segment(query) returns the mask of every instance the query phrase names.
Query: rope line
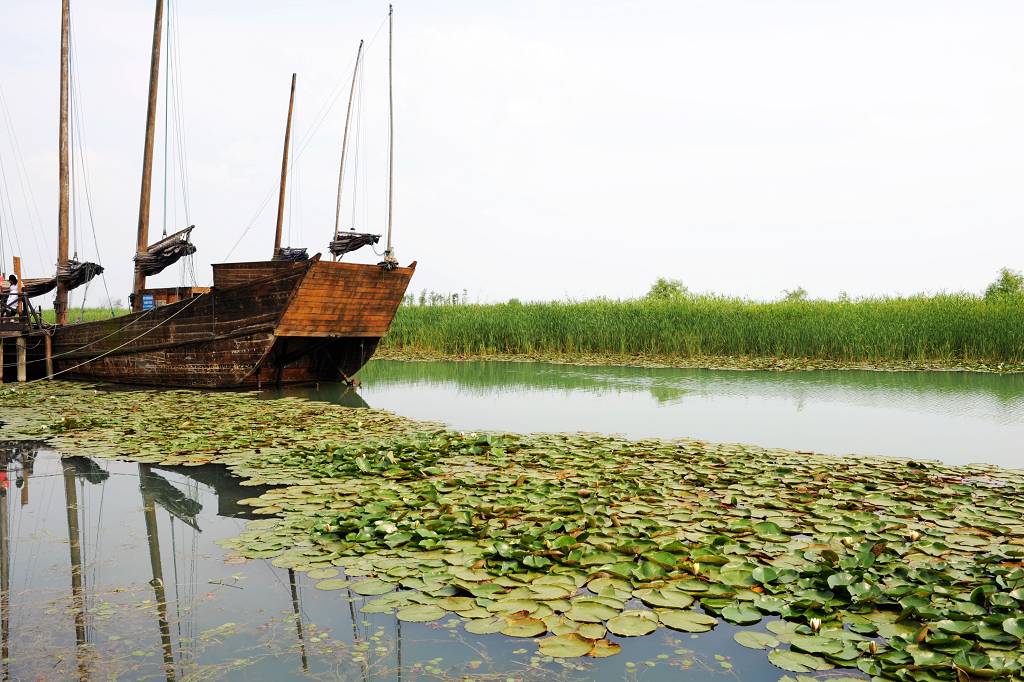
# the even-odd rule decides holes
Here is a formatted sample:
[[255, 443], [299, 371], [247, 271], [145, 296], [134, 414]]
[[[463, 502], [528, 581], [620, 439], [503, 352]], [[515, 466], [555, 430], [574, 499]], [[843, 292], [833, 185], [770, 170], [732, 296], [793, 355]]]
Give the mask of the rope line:
[[[157, 309], [155, 307], [146, 311], [136, 319], [115, 331], [105, 336], [71, 350], [51, 356], [51, 360], [73, 354], [114, 336], [118, 334], [123, 330], [135, 324]], [[45, 358], [39, 358], [41, 359], [27, 360], [25, 364], [31, 364], [41, 362], [45, 362]], [[4, 363], [1, 367], [14, 367], [18, 363]], [[48, 330], [47, 334], [52, 336], [52, 331]]]
[[54, 373], [49, 377], [44, 377], [27, 382], [25, 382], [30, 384], [50, 380], [57, 376], [74, 370], [95, 361], [112, 354], [151, 333], [179, 315], [190, 307], [197, 301], [207, 295], [207, 293], [201, 293], [195, 297], [179, 310], [141, 334], [127, 341], [122, 344], [100, 354], [95, 357]]

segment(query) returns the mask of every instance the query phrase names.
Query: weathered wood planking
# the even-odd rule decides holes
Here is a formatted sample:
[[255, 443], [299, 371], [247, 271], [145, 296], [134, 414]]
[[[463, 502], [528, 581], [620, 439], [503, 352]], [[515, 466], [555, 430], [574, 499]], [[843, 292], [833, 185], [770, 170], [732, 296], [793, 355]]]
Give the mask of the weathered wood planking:
[[168, 386], [225, 387], [278, 383], [337, 380], [354, 374], [372, 355], [404, 295], [415, 266], [387, 271], [376, 265], [320, 262], [315, 258], [303, 263], [268, 262], [214, 265], [215, 286], [209, 293], [125, 317], [57, 328], [53, 340], [54, 366], [68, 376], [125, 383]]
[[385, 334], [404, 295], [415, 268], [415, 262], [410, 267], [388, 270], [378, 267], [371, 269], [359, 264], [336, 262], [318, 262], [311, 269], [300, 286], [295, 298], [283, 316], [276, 330], [278, 336], [374, 337], [379, 338]]

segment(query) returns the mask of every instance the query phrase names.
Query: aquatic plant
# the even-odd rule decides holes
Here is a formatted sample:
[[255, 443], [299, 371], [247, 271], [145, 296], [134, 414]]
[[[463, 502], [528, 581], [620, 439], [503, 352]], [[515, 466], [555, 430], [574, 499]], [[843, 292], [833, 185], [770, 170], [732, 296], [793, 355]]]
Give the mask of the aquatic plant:
[[876, 364], [1000, 365], [1024, 363], [1024, 307], [1018, 297], [1000, 296], [988, 300], [971, 295], [939, 295], [832, 302], [812, 300], [763, 303], [715, 296], [691, 296], [656, 299], [421, 307], [401, 307], [382, 345], [382, 352], [431, 353], [452, 356], [500, 354], [521, 355], [541, 354], [578, 356], [610, 354], [672, 358], [746, 358], [758, 363], [813, 361]]
[[278, 486], [245, 502], [266, 517], [226, 544], [240, 556], [269, 559], [274, 565], [308, 572], [324, 592], [347, 590], [375, 598], [363, 610], [396, 612], [398, 619], [419, 622], [458, 616], [467, 631], [539, 639], [540, 653], [555, 657], [615, 655], [620, 646], [611, 638], [639, 636], [664, 628], [697, 634], [714, 628], [720, 619], [744, 627], [765, 621], [765, 630], [741, 630], [735, 640], [746, 647], [766, 650], [769, 662], [792, 673], [854, 667], [879, 679], [946, 680], [1020, 675], [1024, 647], [1024, 473], [990, 467], [948, 467], [936, 463], [874, 458], [838, 458], [757, 447], [687, 441], [633, 441], [596, 435], [506, 435], [457, 433], [372, 410], [356, 410], [296, 399], [256, 400], [251, 395], [189, 392], [109, 392], [50, 382], [5, 390], [9, 436], [46, 437], [67, 452], [171, 464], [225, 463], [252, 483]]

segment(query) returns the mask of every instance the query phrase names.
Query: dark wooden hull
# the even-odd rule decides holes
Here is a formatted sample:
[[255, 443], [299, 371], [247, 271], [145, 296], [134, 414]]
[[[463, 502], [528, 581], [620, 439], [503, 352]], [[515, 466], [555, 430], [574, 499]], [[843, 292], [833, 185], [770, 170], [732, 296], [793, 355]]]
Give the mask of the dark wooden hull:
[[154, 386], [224, 388], [300, 382], [336, 381], [352, 375], [368, 361], [388, 328], [416, 266], [387, 271], [376, 265], [324, 262], [314, 259], [304, 263], [266, 262], [214, 265], [214, 286], [208, 293], [147, 311], [109, 320], [58, 327], [53, 336], [54, 369], [65, 377]]

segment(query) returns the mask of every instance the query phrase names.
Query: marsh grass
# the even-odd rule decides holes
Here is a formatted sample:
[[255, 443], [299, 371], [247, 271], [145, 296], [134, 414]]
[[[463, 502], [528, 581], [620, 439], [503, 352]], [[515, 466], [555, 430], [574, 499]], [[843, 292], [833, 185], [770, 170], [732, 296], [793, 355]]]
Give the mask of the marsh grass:
[[[68, 313], [68, 318], [70, 322], [86, 322], [109, 319], [112, 311], [108, 308], [87, 308], [85, 309], [71, 309]], [[56, 318], [52, 308], [43, 309], [43, 317], [45, 322], [52, 324]], [[130, 310], [124, 309], [116, 308], [113, 310], [114, 316], [120, 316], [128, 314]]]
[[597, 354], [604, 353], [693, 357], [730, 356], [815, 359], [858, 362], [932, 362], [1019, 363], [1024, 361], [1024, 299], [1017, 297], [982, 298], [965, 294], [837, 301], [801, 301], [757, 302], [715, 296], [688, 296], [673, 300], [595, 301], [444, 306], [401, 306], [382, 347], [388, 350], [426, 351], [451, 355], [561, 353]]

